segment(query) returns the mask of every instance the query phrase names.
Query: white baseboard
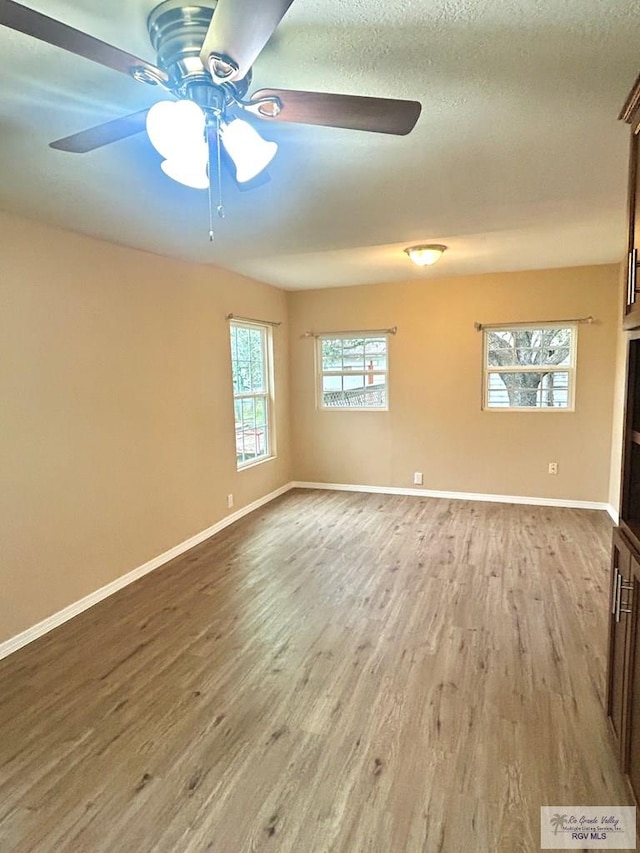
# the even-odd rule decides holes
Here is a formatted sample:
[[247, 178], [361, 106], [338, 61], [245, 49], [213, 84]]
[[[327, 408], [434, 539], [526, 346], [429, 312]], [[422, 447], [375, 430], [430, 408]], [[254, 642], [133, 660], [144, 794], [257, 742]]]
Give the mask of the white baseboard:
[[209, 527], [97, 590], [57, 612], [31, 627], [0, 644], [0, 659], [7, 656], [123, 588], [182, 554], [211, 537], [241, 518], [290, 490], [295, 484], [288, 483], [231, 514]]
[[619, 525], [619, 512], [613, 505], [609, 504], [607, 506], [607, 511], [612, 520], [613, 520], [614, 524]]
[[330, 483], [322, 483], [295, 481], [291, 487], [306, 489], [318, 489], [413, 496], [502, 503], [600, 510], [607, 511], [610, 515], [615, 511], [611, 505], [605, 502], [600, 502], [564, 499], [522, 496], [488, 494], [395, 487], [358, 485]]
[[0, 644], [0, 660], [43, 635], [123, 588], [201, 543], [248, 514], [294, 488], [359, 492], [478, 501], [602, 510], [608, 512], [614, 522], [618, 524], [618, 512], [609, 503], [561, 499], [487, 494], [419, 489], [328, 483], [321, 483], [294, 481], [283, 486], [225, 517], [218, 522], [68, 606]]

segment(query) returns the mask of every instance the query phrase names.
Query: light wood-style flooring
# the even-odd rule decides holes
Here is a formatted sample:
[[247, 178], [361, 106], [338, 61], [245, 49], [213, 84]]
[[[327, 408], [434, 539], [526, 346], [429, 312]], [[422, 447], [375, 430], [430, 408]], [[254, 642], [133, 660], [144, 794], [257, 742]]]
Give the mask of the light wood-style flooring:
[[529, 853], [539, 850], [540, 805], [633, 804], [613, 754], [605, 719], [604, 698], [610, 521], [601, 512], [348, 493], [294, 490], [0, 663], [0, 850], [23, 853], [123, 851], [213, 851], [219, 853]]

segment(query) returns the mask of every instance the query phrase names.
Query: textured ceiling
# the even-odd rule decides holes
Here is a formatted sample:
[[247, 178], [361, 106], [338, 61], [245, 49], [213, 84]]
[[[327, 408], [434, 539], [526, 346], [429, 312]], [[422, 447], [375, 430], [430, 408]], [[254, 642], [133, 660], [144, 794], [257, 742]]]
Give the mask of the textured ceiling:
[[[616, 262], [623, 256], [627, 132], [615, 118], [640, 68], [640, 16], [637, 5], [623, 0], [296, 0], [254, 67], [253, 86], [307, 89], [420, 100], [424, 108], [415, 130], [407, 138], [306, 126], [260, 124], [261, 134], [281, 146], [265, 185], [242, 193], [228, 177], [224, 183], [226, 218], [216, 223], [216, 241], [209, 243], [206, 193], [185, 188], [166, 178], [159, 168], [160, 159], [143, 134], [83, 156], [48, 149], [51, 140], [153, 104], [157, 91], [81, 58], [0, 27], [0, 208], [148, 251], [226, 267], [289, 289], [331, 286], [483, 272]], [[145, 19], [155, 4], [146, 0], [31, 0], [27, 5], [140, 56], [155, 60], [146, 32]], [[416, 242], [443, 242], [450, 247], [437, 268], [414, 269], [401, 249]]]

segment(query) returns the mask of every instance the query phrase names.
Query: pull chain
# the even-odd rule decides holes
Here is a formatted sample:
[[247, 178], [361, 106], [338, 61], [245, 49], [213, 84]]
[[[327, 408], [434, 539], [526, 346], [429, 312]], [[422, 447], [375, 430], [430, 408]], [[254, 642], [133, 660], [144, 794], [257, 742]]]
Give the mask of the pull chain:
[[225, 215], [222, 196], [221, 156], [220, 118], [219, 114], [216, 114], [216, 134], [217, 156], [217, 168], [218, 190], [218, 204], [217, 211], [219, 218], [223, 219]]
[[208, 194], [209, 223], [209, 241], [213, 242], [214, 240], [213, 221], [212, 204], [211, 185], [209, 181]]
[[208, 162], [207, 166], [208, 176], [208, 203], [209, 225], [209, 241], [214, 242], [213, 217], [212, 180], [211, 182], [212, 170], [212, 158], [211, 131], [212, 127], [210, 121], [207, 121], [205, 130], [207, 138]]
[[[207, 123], [206, 128], [208, 151], [208, 175], [209, 179], [208, 188], [209, 239], [210, 243], [214, 241], [213, 210], [212, 172], [213, 158], [213, 148], [211, 136], [213, 126], [210, 120]], [[218, 113], [215, 116], [215, 127], [216, 147], [215, 152], [217, 183], [218, 203], [216, 210], [219, 218], [223, 219], [225, 215], [222, 197], [221, 151], [220, 126], [220, 117]]]

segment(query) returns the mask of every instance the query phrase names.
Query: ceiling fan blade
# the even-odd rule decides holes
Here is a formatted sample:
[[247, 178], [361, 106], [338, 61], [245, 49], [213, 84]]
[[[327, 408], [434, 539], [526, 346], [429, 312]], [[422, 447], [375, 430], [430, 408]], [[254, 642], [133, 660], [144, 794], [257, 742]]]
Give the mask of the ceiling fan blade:
[[168, 75], [148, 62], [121, 50], [67, 25], [11, 0], [0, 0], [0, 24], [96, 62], [130, 76], [138, 75], [137, 79], [141, 79], [145, 82], [168, 82]]
[[238, 67], [225, 78], [220, 75], [213, 75], [231, 81], [243, 79], [266, 44], [294, 0], [218, 0], [209, 28], [205, 37], [200, 56], [205, 68], [209, 68], [209, 56], [214, 55], [230, 62]]
[[133, 135], [145, 130], [147, 109], [107, 122], [50, 143], [50, 147], [59, 150], [75, 153], [86, 153], [97, 148], [104, 146]]
[[399, 135], [406, 135], [414, 128], [421, 111], [421, 104], [415, 101], [279, 89], [261, 89], [253, 94], [250, 100], [255, 103], [264, 98], [277, 98], [281, 105], [280, 112], [276, 115], [261, 112], [259, 108], [251, 111], [263, 118], [278, 121], [326, 126]]

